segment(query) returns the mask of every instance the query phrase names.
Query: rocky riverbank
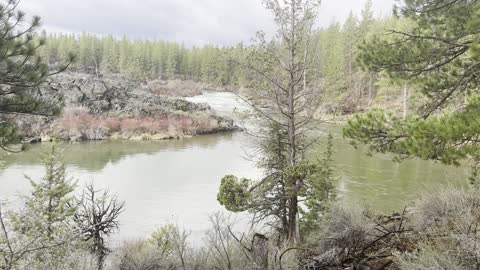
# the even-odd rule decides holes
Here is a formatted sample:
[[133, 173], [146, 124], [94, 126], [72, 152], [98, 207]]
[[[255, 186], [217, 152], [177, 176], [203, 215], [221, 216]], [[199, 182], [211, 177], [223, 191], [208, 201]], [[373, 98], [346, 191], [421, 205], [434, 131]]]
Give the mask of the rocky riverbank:
[[[129, 140], [156, 140], [177, 138], [236, 130], [233, 120], [216, 115], [215, 111], [207, 104], [192, 103], [181, 97], [190, 95], [199, 91], [193, 84], [181, 87], [177, 84], [169, 85], [160, 81], [150, 83], [128, 80], [121, 77], [113, 76], [98, 78], [93, 75], [78, 73], [65, 73], [54, 76], [48, 86], [54, 91], [63, 95], [63, 111], [58, 117], [19, 117], [15, 119], [20, 132], [28, 142], [35, 142], [56, 140], [75, 141], [116, 139]], [[180, 96], [172, 96], [175, 92]]]

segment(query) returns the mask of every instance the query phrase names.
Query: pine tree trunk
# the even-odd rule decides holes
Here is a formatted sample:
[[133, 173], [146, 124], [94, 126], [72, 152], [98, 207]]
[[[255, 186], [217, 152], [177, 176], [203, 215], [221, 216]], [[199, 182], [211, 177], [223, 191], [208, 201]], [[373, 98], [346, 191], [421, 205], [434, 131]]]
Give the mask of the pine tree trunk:
[[368, 104], [369, 106], [372, 99], [372, 92], [373, 78], [372, 74], [370, 74], [369, 79], [369, 83], [368, 98]]
[[288, 239], [289, 243], [293, 245], [297, 243], [298, 243], [299, 239], [297, 227], [298, 202], [298, 198], [295, 191], [295, 195], [290, 196], [289, 205], [289, 210], [288, 217], [289, 215]]
[[[297, 72], [297, 68], [295, 64], [296, 50], [295, 46], [296, 36], [295, 22], [292, 19], [292, 24], [290, 36], [290, 46], [289, 51], [290, 55], [290, 74], [288, 92], [288, 133], [290, 162], [290, 166], [295, 166], [297, 161], [296, 150], [297, 152], [296, 139], [295, 107], [295, 81]], [[291, 185], [286, 188], [289, 195], [289, 209], [288, 240], [291, 244], [298, 242], [298, 237], [296, 228], [298, 205], [297, 191], [296, 182], [289, 179], [285, 181]], [[293, 1], [291, 8], [291, 18], [296, 18], [296, 10], [295, 1]]]
[[252, 252], [252, 269], [255, 270], [268, 270], [268, 238], [263, 235], [259, 234], [255, 234], [253, 241]]
[[408, 103], [408, 89], [407, 80], [405, 80], [404, 83], [403, 100], [403, 117], [405, 118], [407, 117]]

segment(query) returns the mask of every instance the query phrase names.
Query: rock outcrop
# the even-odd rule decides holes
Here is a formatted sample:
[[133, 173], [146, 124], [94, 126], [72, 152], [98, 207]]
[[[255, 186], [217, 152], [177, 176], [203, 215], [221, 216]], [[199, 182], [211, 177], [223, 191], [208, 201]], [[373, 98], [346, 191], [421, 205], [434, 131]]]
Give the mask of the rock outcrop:
[[102, 115], [106, 114], [111, 115], [117, 115], [134, 117], [145, 116], [151, 116], [160, 113], [166, 113], [178, 111], [187, 112], [202, 112], [211, 111], [210, 105], [204, 104], [197, 104], [186, 101], [183, 98], [160, 95], [151, 92], [147, 84], [130, 80], [117, 76], [97, 78], [93, 75], [74, 73], [66, 73], [55, 76], [50, 86], [64, 94], [67, 107], [83, 107], [88, 109], [91, 113]]
[[53, 119], [34, 117], [24, 117], [16, 120], [21, 131], [28, 142], [39, 142], [41, 138], [58, 139], [71, 141], [116, 139], [136, 139], [140, 138], [153, 139], [180, 138], [186, 136], [237, 130], [233, 120], [216, 115], [215, 111], [207, 104], [201, 104], [190, 102], [181, 97], [162, 95], [152, 90], [149, 83], [129, 80], [119, 76], [113, 76], [97, 78], [97, 76], [79, 73], [64, 73], [52, 77], [48, 85], [53, 92], [61, 93], [64, 98], [64, 109], [61, 116]]

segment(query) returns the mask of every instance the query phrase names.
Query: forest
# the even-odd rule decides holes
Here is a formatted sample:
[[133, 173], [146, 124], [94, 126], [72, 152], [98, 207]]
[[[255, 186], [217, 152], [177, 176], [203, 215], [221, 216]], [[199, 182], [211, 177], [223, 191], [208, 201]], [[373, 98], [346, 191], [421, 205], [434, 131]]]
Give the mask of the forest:
[[[12, 200], [0, 197], [0, 269], [192, 270], [213, 269], [229, 270], [242, 269], [267, 270], [299, 269], [352, 270], [461, 270], [480, 269], [480, 91], [480, 2], [476, 0], [398, 0], [390, 17], [374, 17], [373, 0], [367, 0], [359, 17], [351, 12], [345, 22], [318, 29], [317, 23], [321, 0], [264, 0], [263, 7], [273, 15], [277, 31], [272, 37], [260, 31], [252, 42], [233, 46], [189, 47], [176, 42], [87, 34], [39, 33], [40, 18], [36, 17], [29, 23], [15, 0], [8, 0], [0, 7], [0, 140], [6, 172], [12, 159], [30, 153], [42, 163], [30, 170], [31, 163], [16, 163], [29, 188]], [[448, 179], [411, 196], [404, 206], [387, 213], [375, 211], [375, 205], [347, 202], [349, 182], [359, 185], [370, 180], [360, 177], [348, 179], [336, 153], [346, 146], [351, 157], [361, 150], [363, 157], [381, 155], [376, 161], [392, 158], [397, 168], [410, 161], [421, 167], [426, 164], [440, 166]], [[158, 227], [145, 233], [150, 216], [139, 209], [171, 211], [185, 201], [191, 210], [187, 215], [209, 210], [208, 229], [186, 228], [179, 222], [155, 221]], [[109, 176], [121, 182], [121, 174], [134, 175], [123, 188], [139, 197], [146, 196], [148, 204], [124, 199], [112, 187], [114, 182], [81, 182], [70, 175], [100, 175], [103, 170], [117, 170], [122, 163], [130, 160], [134, 166]], [[227, 148], [219, 158], [211, 149], [229, 144], [234, 136], [243, 136], [250, 146], [252, 163], [240, 163], [230, 155], [235, 147]], [[79, 170], [66, 161], [67, 154], [94, 161], [92, 147], [108, 157], [101, 170]], [[134, 206], [143, 215], [132, 223], [140, 223], [141, 238], [115, 238], [125, 226], [123, 217]], [[221, 113], [222, 106], [194, 99], [210, 95], [230, 96], [250, 109], [239, 112], [236, 102], [230, 116]], [[371, 185], [364, 188], [389, 194], [388, 201], [401, 194], [388, 193], [399, 172], [391, 169], [383, 190]], [[191, 187], [195, 191], [177, 199], [180, 193], [158, 192], [156, 182], [162, 181], [183, 191]], [[192, 164], [178, 164], [176, 155], [199, 155], [195, 162], [206, 164], [200, 171]], [[194, 174], [195, 181], [169, 178], [169, 167]], [[194, 183], [229, 159], [235, 164], [227, 166], [199, 186]], [[221, 210], [201, 209], [203, 189]], [[419, 189], [431, 171], [425, 166], [421, 175], [405, 174], [418, 182], [414, 189]], [[221, 139], [213, 144], [176, 145], [195, 139]], [[154, 163], [154, 182], [142, 182], [149, 174], [144, 170], [149, 162]], [[121, 141], [108, 150], [103, 143], [88, 144], [87, 140]], [[50, 150], [41, 158], [34, 152], [39, 141]], [[239, 167], [256, 167], [260, 173], [248, 176]], [[161, 164], [156, 164], [157, 152], [168, 154]], [[126, 145], [133, 145], [136, 155], [126, 155]], [[202, 241], [193, 239], [192, 231], [202, 231]], [[170, 203], [158, 204], [157, 197], [166, 196]], [[148, 152], [141, 149], [158, 145], [161, 150]], [[363, 169], [377, 173], [380, 165]], [[346, 165], [352, 171], [355, 165], [350, 158]], [[69, 142], [78, 148], [68, 153]], [[0, 176], [9, 184], [8, 172]], [[246, 122], [250, 125], [237, 126], [236, 121]], [[150, 193], [140, 193], [144, 184]], [[213, 182], [215, 192], [207, 189]]]
[[[159, 79], [168, 80], [181, 79], [207, 83], [212, 87], [227, 87], [234, 89], [247, 85], [249, 79], [237, 62], [253, 50], [255, 45], [246, 43], [228, 47], [209, 45], [202, 47], [187, 47], [183, 44], [174, 42], [157, 40], [132, 40], [125, 36], [121, 38], [110, 36], [98, 36], [86, 33], [76, 34], [47, 33], [43, 31], [38, 38], [44, 39], [46, 44], [38, 51], [48, 64], [54, 67], [66, 62], [74, 51], [77, 60], [71, 65], [71, 70], [99, 75], [119, 74], [127, 78], [145, 81]], [[360, 16], [351, 12], [345, 23], [334, 22], [327, 28], [313, 29], [312, 38], [317, 45], [313, 49], [318, 56], [322, 72], [320, 76], [329, 83], [330, 99], [331, 106], [341, 106], [345, 114], [368, 109], [376, 100], [379, 107], [393, 102], [403, 95], [404, 82], [392, 80], [380, 72], [365, 71], [357, 60], [358, 48], [366, 38], [388, 29], [408, 29], [412, 24], [408, 18], [390, 16], [382, 18], [374, 17], [371, 0], [365, 4]]]

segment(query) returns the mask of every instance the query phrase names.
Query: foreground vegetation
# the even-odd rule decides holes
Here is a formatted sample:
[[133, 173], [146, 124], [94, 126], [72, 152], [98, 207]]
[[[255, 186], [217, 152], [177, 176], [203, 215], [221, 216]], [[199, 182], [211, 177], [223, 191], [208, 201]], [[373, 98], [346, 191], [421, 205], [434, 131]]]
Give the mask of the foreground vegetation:
[[[22, 207], [12, 207], [2, 202], [0, 212], [0, 269], [102, 269], [125, 270], [178, 269], [227, 269], [232, 270], [249, 268], [259, 257], [272, 269], [348, 269], [353, 266], [357, 269], [475, 269], [480, 266], [478, 262], [478, 235], [480, 195], [477, 189], [469, 190], [452, 186], [425, 193], [416, 200], [414, 205], [392, 215], [377, 215], [366, 207], [346, 205], [340, 202], [333, 202], [320, 219], [314, 221], [315, 226], [308, 228], [303, 244], [292, 247], [283, 243], [278, 232], [267, 229], [244, 232], [234, 225], [238, 222], [224, 213], [215, 213], [210, 216], [211, 227], [205, 234], [202, 244], [190, 242], [188, 229], [172, 224], [165, 224], [147, 238], [109, 244], [110, 237], [119, 231], [118, 217], [126, 206], [108, 192], [87, 185], [82, 192], [66, 174], [59, 151], [54, 149], [44, 160], [46, 175], [41, 179], [31, 179], [32, 193], [21, 197]], [[267, 254], [258, 251], [259, 231], [268, 235]]]
[[2, 259], [0, 265], [0, 269], [100, 269], [104, 267], [106, 257], [110, 252], [106, 239], [118, 229], [118, 218], [124, 207], [124, 203], [119, 201], [116, 197], [110, 195], [108, 191], [96, 189], [93, 185], [87, 185], [81, 193], [76, 193], [76, 182], [67, 177], [65, 167], [58, 151], [54, 147], [48, 156], [44, 156], [45, 176], [41, 179], [32, 179], [27, 177], [31, 184], [32, 190], [30, 195], [20, 198], [23, 205], [15, 210], [6, 209], [7, 202], [0, 201], [0, 229], [2, 236], [0, 240], [0, 252]]

